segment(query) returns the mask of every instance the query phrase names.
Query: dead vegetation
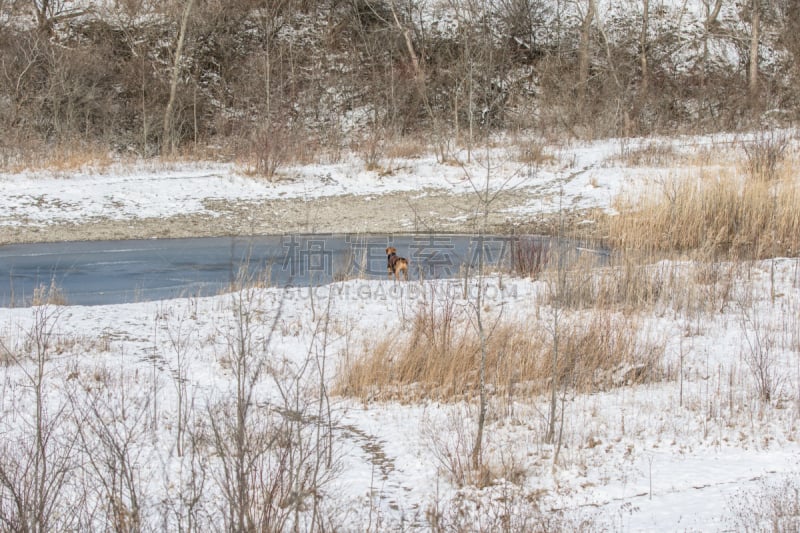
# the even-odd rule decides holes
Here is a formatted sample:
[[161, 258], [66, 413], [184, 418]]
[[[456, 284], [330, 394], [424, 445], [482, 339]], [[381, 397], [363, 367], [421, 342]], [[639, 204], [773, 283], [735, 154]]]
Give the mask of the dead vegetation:
[[[545, 316], [529, 316], [514, 319], [497, 317], [489, 328], [486, 366], [488, 387], [493, 394], [530, 395], [543, 394], [553, 378], [576, 392], [587, 392], [658, 379], [660, 352], [658, 344], [646, 338], [638, 323], [625, 316], [610, 311], [572, 315], [562, 328], [556, 376], [551, 366], [551, 355], [554, 347]], [[474, 399], [478, 389], [480, 354], [480, 340], [464, 309], [451, 296], [435, 295], [418, 306], [410, 320], [410, 331], [393, 330], [378, 341], [367, 343], [356, 358], [342, 372], [335, 390], [340, 394], [369, 399], [414, 401], [424, 397], [450, 401]], [[542, 314], [550, 312], [541, 307]]]
[[800, 253], [800, 194], [797, 181], [790, 175], [768, 181], [751, 179], [743, 181], [726, 172], [715, 175], [702, 174], [699, 178], [671, 179], [662, 182], [643, 194], [621, 200], [615, 205], [620, 215], [608, 218], [608, 237], [613, 247], [626, 251], [635, 250], [648, 253], [663, 253], [681, 254], [699, 251], [719, 257], [762, 258], [779, 255], [794, 256]]

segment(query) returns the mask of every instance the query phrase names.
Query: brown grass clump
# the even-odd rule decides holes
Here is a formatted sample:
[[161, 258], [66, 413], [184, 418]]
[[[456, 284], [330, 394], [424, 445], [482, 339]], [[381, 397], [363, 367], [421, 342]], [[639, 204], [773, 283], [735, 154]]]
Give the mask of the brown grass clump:
[[36, 306], [50, 305], [61, 306], [67, 305], [67, 298], [63, 291], [55, 282], [55, 280], [51, 280], [50, 286], [41, 285], [34, 289], [31, 305]]
[[684, 164], [687, 158], [682, 154], [671, 144], [663, 142], [653, 141], [639, 146], [623, 149], [620, 154], [616, 155], [611, 158], [611, 162], [633, 167], [664, 167], [673, 165], [677, 163]]
[[425, 142], [418, 136], [395, 136], [388, 141], [386, 148], [386, 157], [391, 160], [398, 159], [414, 159], [419, 158], [427, 154], [429, 149]]
[[609, 218], [608, 235], [613, 246], [626, 251], [637, 250], [647, 252], [684, 252], [700, 250], [742, 258], [762, 258], [779, 255], [796, 256], [800, 251], [800, 196], [796, 180], [782, 180], [770, 182], [749, 180], [742, 184], [730, 177], [722, 176], [715, 180], [684, 180], [661, 185], [659, 189], [634, 199], [618, 202], [619, 216]]
[[517, 154], [516, 159], [521, 163], [532, 166], [537, 167], [555, 164], [557, 160], [556, 156], [549, 150], [545, 144], [535, 141], [529, 141], [517, 140], [516, 143]]
[[787, 475], [776, 480], [762, 479], [756, 487], [739, 489], [728, 501], [729, 512], [727, 521], [731, 530], [738, 531], [778, 531], [787, 532], [800, 530], [800, 483], [793, 477]]
[[784, 164], [789, 146], [789, 140], [783, 132], [765, 131], [760, 133], [752, 140], [742, 144], [745, 157], [744, 164], [744, 169], [752, 179], [766, 181], [777, 179]]
[[59, 173], [91, 169], [97, 171], [101, 171], [111, 165], [114, 161], [108, 149], [97, 145], [89, 145], [78, 144], [74, 145], [61, 145], [40, 147], [0, 159], [3, 163], [2, 170], [14, 173], [29, 170], [47, 170]]
[[[557, 251], [551, 254], [551, 247], [551, 243], [542, 239], [523, 237], [515, 240], [512, 250], [512, 266], [514, 274], [523, 275], [535, 279], [539, 277], [550, 265], [552, 258], [557, 263]], [[556, 257], [551, 258], [552, 254]]]
[[[480, 340], [466, 313], [447, 300], [438, 306], [429, 302], [422, 305], [412, 319], [410, 332], [393, 331], [380, 340], [365, 345], [362, 354], [345, 367], [335, 388], [337, 394], [358, 397], [364, 400], [375, 399], [411, 401], [421, 398], [455, 401], [473, 398], [479, 390]], [[571, 320], [564, 320], [558, 331], [557, 380], [576, 391], [588, 392], [652, 378], [663, 350], [639, 340], [638, 326], [634, 321], [609, 313], [598, 312], [587, 318], [576, 316]], [[532, 319], [496, 321], [487, 332], [487, 390], [500, 394], [540, 394], [547, 391], [552, 378], [553, 332], [547, 320]]]
[[[365, 133], [361, 139], [355, 140], [351, 143], [351, 150], [359, 156], [363, 162], [365, 170], [377, 172], [381, 177], [393, 174], [397, 169], [402, 167], [402, 160], [414, 159], [424, 156], [428, 151], [428, 146], [418, 138], [407, 136], [396, 135], [382, 128], [376, 128]], [[400, 160], [399, 167], [396, 163]]]
[[633, 167], [660, 167], [664, 168], [689, 167], [733, 167], [741, 156], [739, 145], [728, 141], [721, 142], [709, 141], [703, 141], [695, 143], [681, 142], [676, 144], [674, 139], [651, 139], [635, 145], [625, 140], [621, 141], [620, 152], [609, 157], [608, 163], [618, 166]]

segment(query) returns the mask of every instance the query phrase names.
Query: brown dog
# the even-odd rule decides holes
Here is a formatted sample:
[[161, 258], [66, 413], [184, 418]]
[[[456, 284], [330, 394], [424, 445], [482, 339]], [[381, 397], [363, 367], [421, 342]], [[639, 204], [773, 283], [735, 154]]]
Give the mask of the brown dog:
[[388, 275], [390, 276], [394, 275], [395, 281], [397, 281], [400, 273], [402, 273], [406, 282], [408, 279], [408, 260], [405, 258], [397, 256], [395, 247], [386, 247], [387, 259], [387, 263]]

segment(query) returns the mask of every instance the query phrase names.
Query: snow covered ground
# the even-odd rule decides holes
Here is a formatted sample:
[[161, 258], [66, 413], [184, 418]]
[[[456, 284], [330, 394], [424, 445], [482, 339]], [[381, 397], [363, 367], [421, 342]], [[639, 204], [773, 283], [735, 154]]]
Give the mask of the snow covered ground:
[[[405, 193], [411, 199], [428, 191], [441, 191], [456, 196], [474, 194], [473, 186], [482, 187], [489, 168], [491, 189], [509, 191], [516, 201], [506, 210], [511, 217], [524, 217], [566, 209], [608, 208], [616, 196], [666, 176], [674, 176], [695, 165], [691, 155], [701, 149], [724, 153], [749, 137], [716, 136], [699, 138], [663, 139], [625, 139], [567, 145], [543, 145], [543, 152], [551, 158], [536, 166], [522, 162], [506, 147], [474, 150], [469, 164], [465, 150], [455, 155], [460, 164], [439, 164], [433, 156], [386, 161], [383, 169], [367, 171], [359, 158], [350, 158], [335, 164], [319, 164], [281, 169], [279, 176], [272, 182], [247, 176], [241, 168], [228, 164], [198, 163], [155, 165], [119, 165], [68, 172], [40, 170], [0, 175], [0, 226], [49, 226], [67, 223], [79, 224], [101, 220], [129, 220], [171, 217], [201, 213], [219, 215], [212, 207], [214, 201], [243, 201], [296, 200], [306, 202], [325, 197], [348, 195], [377, 198], [390, 193]], [[672, 147], [670, 166], [648, 165], [631, 168], [625, 161], [625, 155], [656, 144]]]
[[[0, 310], [0, 469], [23, 486], [31, 474], [15, 467], [36, 456], [36, 383], [42, 383], [43, 419], [53, 438], [44, 445], [49, 462], [65, 467], [63, 496], [82, 495], [74, 506], [94, 509], [82, 524], [99, 524], [113, 515], [104, 503], [114, 496], [128, 513], [138, 510], [145, 529], [175, 530], [180, 522], [224, 528], [226, 478], [226, 436], [237, 391], [238, 347], [247, 346], [252, 389], [249, 424], [255, 454], [259, 424], [300, 439], [307, 456], [283, 457], [320, 483], [314, 490], [331, 528], [348, 531], [428, 531], [434, 522], [448, 529], [494, 530], [577, 529], [592, 531], [741, 531], [749, 499], [800, 473], [800, 261], [781, 258], [733, 267], [722, 308], [706, 311], [659, 303], [636, 318], [641, 336], [663, 348], [662, 379], [588, 394], [566, 394], [561, 449], [545, 441], [549, 397], [519, 395], [491, 400], [485, 443], [485, 460], [493, 473], [516, 474], [513, 479], [494, 479], [483, 489], [452, 483], [452, 462], [474, 434], [476, 406], [464, 403], [363, 401], [320, 393], [321, 384], [331, 388], [346, 365], [377, 337], [406, 329], [428, 288], [383, 281], [351, 280], [316, 289], [253, 288], [218, 296], [98, 307], [52, 306]], [[205, 197], [267, 200], [290, 197], [305, 200], [347, 192], [368, 195], [436, 188], [468, 193], [471, 187], [462, 168], [443, 166], [425, 158], [409, 162], [388, 181], [345, 165], [298, 168], [285, 183], [268, 184], [243, 176], [233, 167], [194, 165], [163, 171], [119, 169], [67, 177], [33, 173], [0, 176], [0, 224], [54, 224], [108, 217], [159, 217], [202, 210]], [[527, 217], [564, 202], [573, 207], [611, 208], [615, 196], [682, 170], [655, 166], [629, 168], [614, 157], [636, 145], [610, 142], [556, 148], [557, 163], [537, 171], [534, 183], [515, 183], [532, 191], [516, 214]], [[545, 281], [490, 277], [487, 310], [530, 322], [551, 311], [543, 297]], [[307, 517], [312, 498], [296, 477], [283, 505]], [[688, 160], [705, 145], [729, 145], [732, 139], [670, 140]], [[255, 459], [263, 474], [277, 471], [278, 445]], [[14, 511], [8, 488], [0, 488], [0, 515]], [[518, 166], [509, 165], [494, 186], [519, 178]], [[759, 376], [772, 388], [769, 401], [758, 399]], [[469, 311], [471, 303], [456, 296], [455, 307]]]

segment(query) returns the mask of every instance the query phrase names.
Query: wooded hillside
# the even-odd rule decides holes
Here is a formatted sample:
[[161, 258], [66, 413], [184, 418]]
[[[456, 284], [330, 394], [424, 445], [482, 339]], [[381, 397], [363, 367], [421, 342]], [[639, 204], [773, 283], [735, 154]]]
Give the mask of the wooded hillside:
[[792, 0], [689, 0], [685, 2], [650, 0], [231, 0], [120, 0], [104, 2], [76, 2], [68, 0], [0, 0], [0, 163], [6, 164], [23, 152], [48, 150], [53, 146], [87, 145], [145, 157], [199, 148], [226, 157], [255, 156], [263, 170], [318, 146], [334, 151], [379, 140], [412, 136], [444, 155], [452, 142], [488, 131], [529, 129], [541, 134], [591, 137], [730, 130], [796, 120], [800, 93], [800, 11]]

